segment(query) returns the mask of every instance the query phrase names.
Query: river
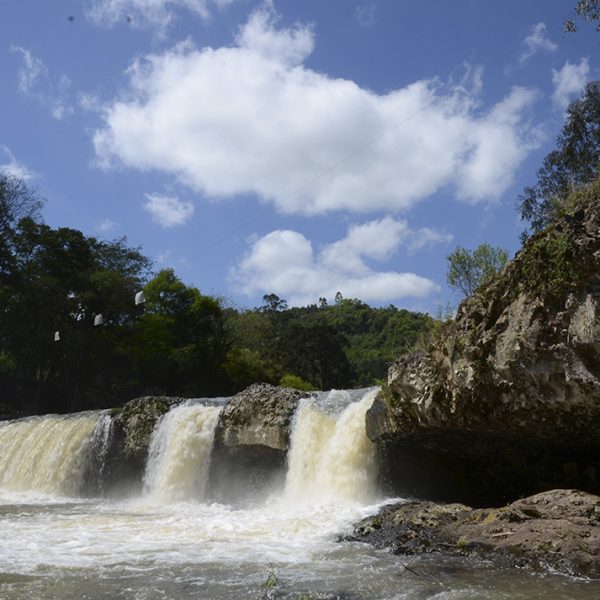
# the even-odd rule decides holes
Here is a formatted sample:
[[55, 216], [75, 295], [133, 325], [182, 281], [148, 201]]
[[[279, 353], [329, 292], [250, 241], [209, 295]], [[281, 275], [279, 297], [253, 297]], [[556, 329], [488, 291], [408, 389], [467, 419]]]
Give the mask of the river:
[[269, 490], [262, 502], [222, 504], [211, 501], [207, 487], [212, 437], [220, 408], [213, 403], [193, 402], [172, 409], [158, 424], [152, 438], [143, 494], [126, 498], [83, 498], [78, 495], [87, 461], [98, 460], [106, 418], [105, 413], [84, 413], [67, 417], [50, 416], [0, 423], [0, 596], [3, 600], [72, 599], [107, 600], [259, 599], [268, 590], [342, 592], [352, 598], [370, 600], [431, 599], [588, 599], [600, 597], [599, 583], [542, 572], [499, 568], [483, 561], [432, 556], [397, 557], [364, 544], [338, 541], [359, 518], [374, 513], [387, 499], [378, 495], [374, 474], [374, 450], [364, 434], [364, 414], [374, 392], [368, 390], [360, 393], [336, 392], [322, 395], [318, 401], [303, 401], [295, 417], [286, 479], [280, 489]]

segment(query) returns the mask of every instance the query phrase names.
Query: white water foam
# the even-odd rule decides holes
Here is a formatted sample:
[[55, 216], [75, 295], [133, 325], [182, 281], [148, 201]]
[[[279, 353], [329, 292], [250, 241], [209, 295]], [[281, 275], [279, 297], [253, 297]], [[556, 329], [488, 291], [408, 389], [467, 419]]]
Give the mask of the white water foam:
[[319, 503], [332, 501], [367, 502], [373, 501], [375, 495], [376, 465], [375, 446], [367, 437], [365, 431], [365, 415], [377, 393], [377, 389], [368, 390], [361, 400], [350, 404], [336, 417], [319, 408], [312, 399], [303, 399], [295, 417], [288, 460], [288, 469], [284, 497], [286, 501]]
[[77, 495], [80, 490], [86, 464], [88, 444], [101, 413], [81, 413], [76, 415], [66, 416], [50, 415], [0, 423], [0, 487], [12, 491], [29, 491], [70, 495]]
[[147, 495], [160, 502], [191, 500], [203, 500], [206, 492], [214, 434], [221, 408], [217, 406], [208, 406], [187, 403], [174, 408], [162, 417], [154, 431], [150, 442], [149, 455], [144, 478], [144, 487]]

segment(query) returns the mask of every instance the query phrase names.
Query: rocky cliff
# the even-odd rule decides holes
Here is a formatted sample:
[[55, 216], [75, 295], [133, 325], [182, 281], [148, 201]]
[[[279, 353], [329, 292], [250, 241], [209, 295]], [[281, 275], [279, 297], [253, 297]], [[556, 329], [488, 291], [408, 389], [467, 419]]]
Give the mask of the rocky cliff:
[[399, 359], [389, 369], [388, 383], [367, 415], [367, 433], [378, 445], [383, 470], [389, 484], [399, 492], [478, 504], [502, 502], [553, 487], [578, 487], [596, 493], [600, 492], [600, 225], [600, 182], [572, 195], [569, 208], [553, 226], [527, 240], [522, 250], [495, 278], [459, 306], [455, 320], [440, 328], [419, 352]]

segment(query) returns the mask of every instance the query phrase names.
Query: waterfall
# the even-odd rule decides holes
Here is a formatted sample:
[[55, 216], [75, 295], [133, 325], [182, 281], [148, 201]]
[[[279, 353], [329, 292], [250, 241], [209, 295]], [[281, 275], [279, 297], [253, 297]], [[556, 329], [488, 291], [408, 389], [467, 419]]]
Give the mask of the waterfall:
[[194, 499], [201, 500], [205, 495], [208, 477], [214, 435], [221, 407], [196, 404], [183, 404], [172, 409], [160, 420], [152, 435], [144, 480], [145, 491], [149, 496], [164, 502]]
[[288, 457], [288, 468], [284, 497], [289, 502], [305, 501], [316, 502], [334, 500], [367, 501], [373, 498], [375, 493], [376, 461], [374, 444], [367, 438], [365, 431], [365, 414], [377, 393], [377, 388], [366, 392], [360, 401], [349, 404], [337, 417], [324, 411], [312, 398], [303, 400], [296, 414], [291, 437], [291, 446]]
[[106, 411], [99, 419], [92, 433], [89, 448], [90, 457], [88, 463], [87, 478], [90, 479], [93, 487], [93, 492], [102, 494], [105, 490], [105, 484], [107, 477], [107, 458], [110, 450], [111, 438], [113, 434], [113, 420], [110, 414]]
[[99, 413], [82, 413], [71, 416], [62, 416], [54, 415], [30, 418], [0, 423], [0, 487], [13, 491], [30, 491], [76, 495], [80, 490], [88, 456], [90, 438], [99, 418]]

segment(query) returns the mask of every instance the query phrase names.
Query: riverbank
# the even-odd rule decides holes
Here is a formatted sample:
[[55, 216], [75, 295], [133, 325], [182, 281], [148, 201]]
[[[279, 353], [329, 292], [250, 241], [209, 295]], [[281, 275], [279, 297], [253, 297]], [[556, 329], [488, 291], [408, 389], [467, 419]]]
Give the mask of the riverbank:
[[366, 542], [377, 548], [388, 548], [396, 555], [416, 555], [438, 553], [450, 556], [472, 556], [491, 560], [499, 566], [523, 567], [550, 570], [564, 574], [600, 579], [600, 497], [575, 490], [550, 490], [512, 503], [502, 508], [474, 509], [459, 503], [442, 504], [421, 500], [413, 500], [383, 507], [377, 515], [365, 518], [356, 525], [353, 533], [345, 540]]

